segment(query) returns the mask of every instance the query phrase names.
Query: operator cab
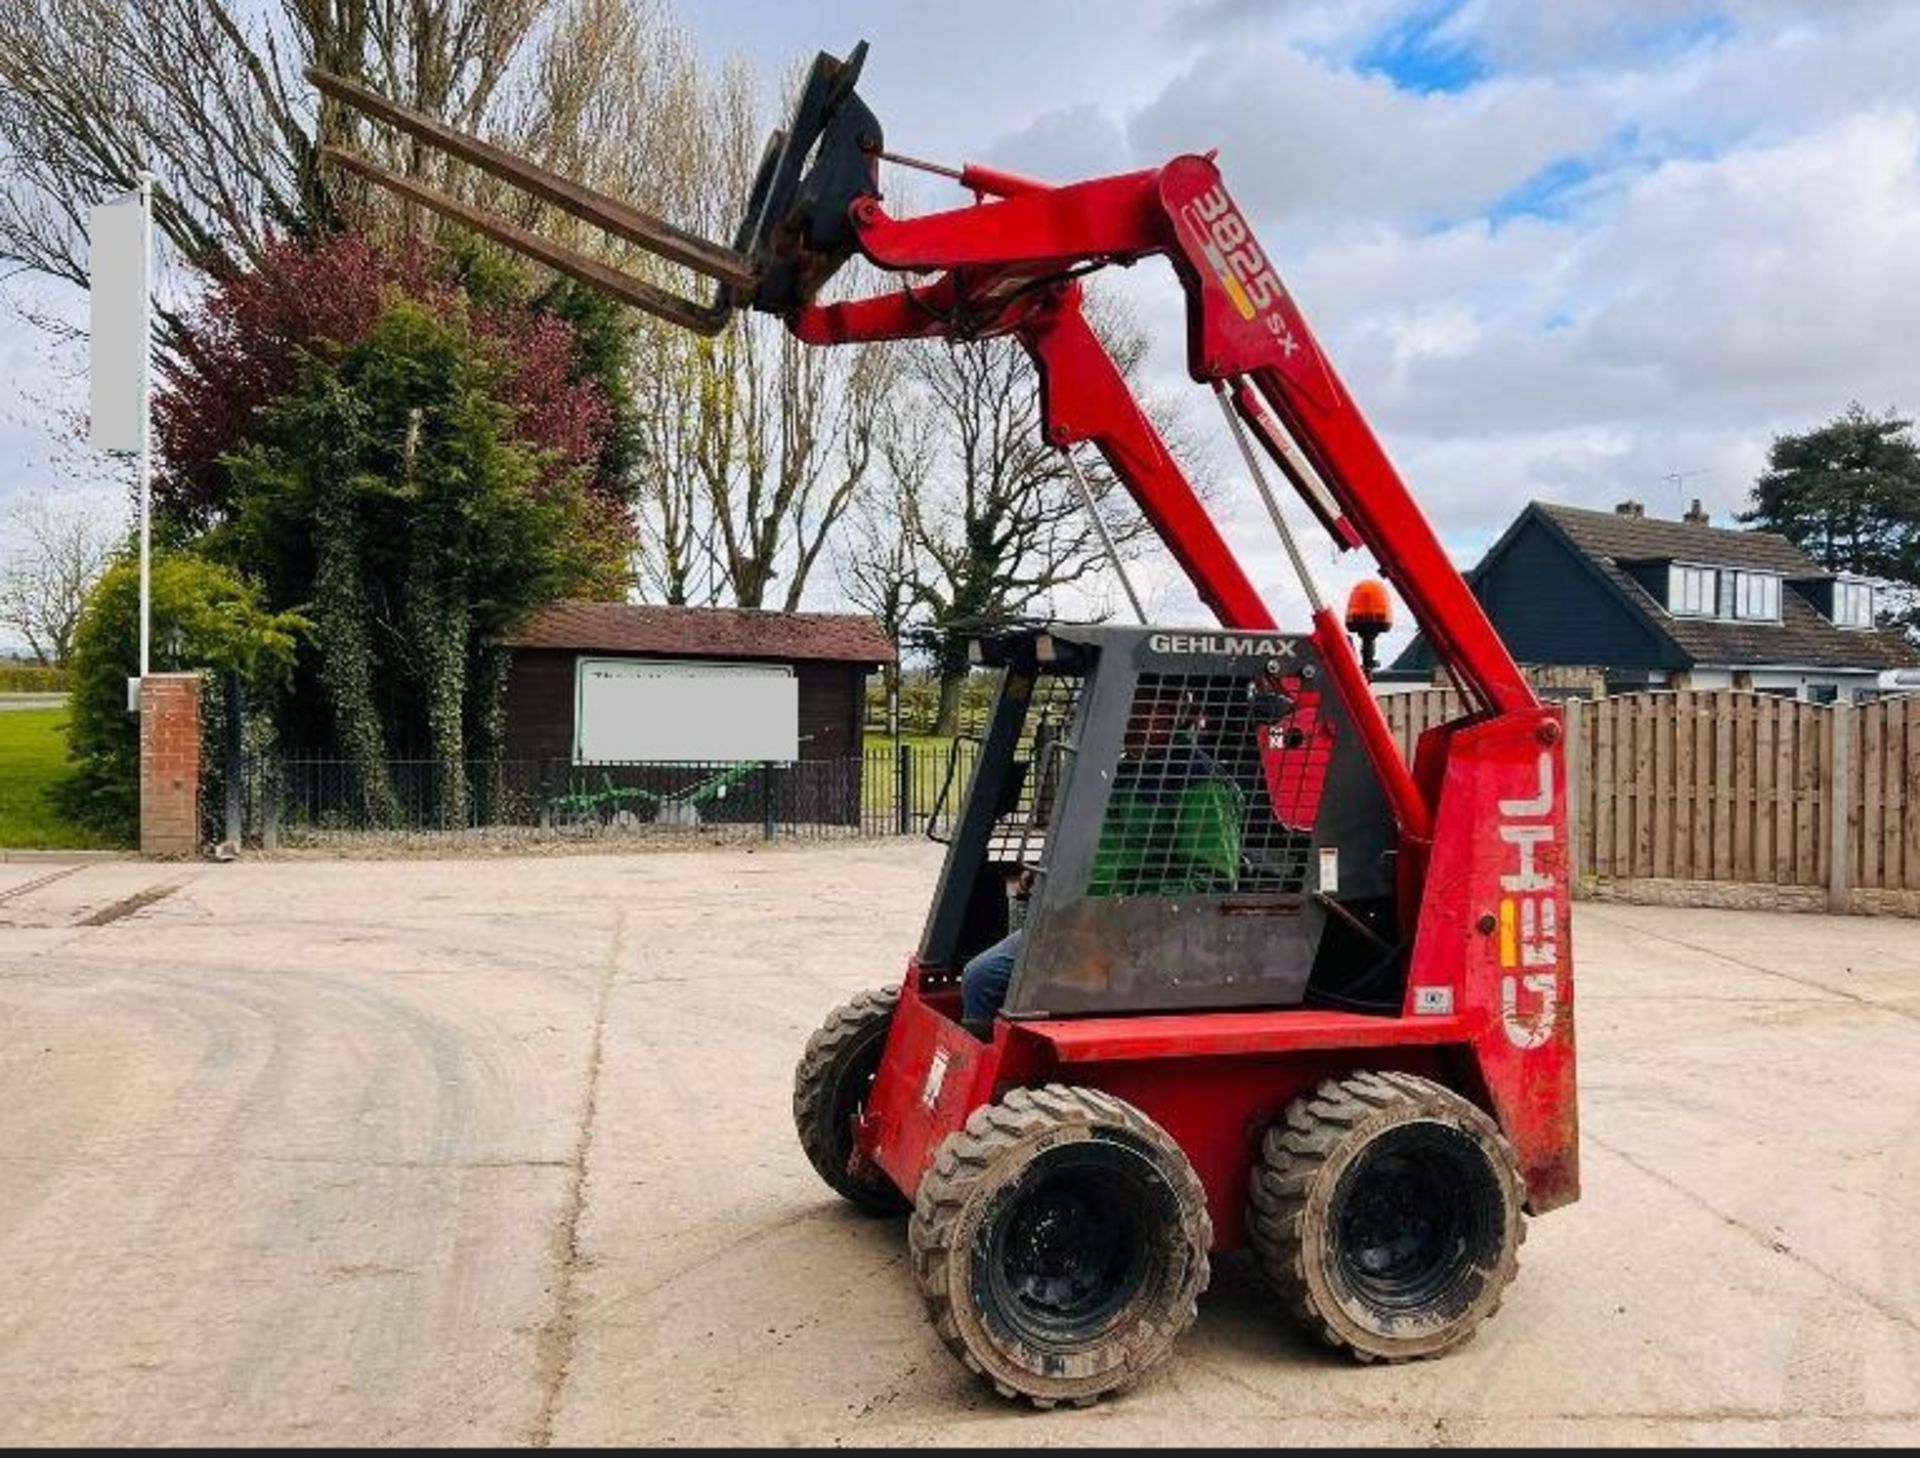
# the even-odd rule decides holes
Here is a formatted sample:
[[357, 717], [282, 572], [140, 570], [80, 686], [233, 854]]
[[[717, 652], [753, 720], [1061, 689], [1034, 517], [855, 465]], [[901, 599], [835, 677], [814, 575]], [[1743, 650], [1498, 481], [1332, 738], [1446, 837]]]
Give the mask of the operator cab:
[[1276, 633], [1055, 624], [976, 639], [972, 657], [1002, 675], [918, 954], [926, 993], [955, 988], [966, 960], [1007, 934], [1020, 902], [1007, 889], [1022, 870], [1032, 874], [1022, 947], [1001, 1015], [1018, 1018], [1316, 1004], [1387, 1013], [1400, 1011], [1406, 953], [1394, 907], [1393, 825], [1383, 793], [1310, 637]]

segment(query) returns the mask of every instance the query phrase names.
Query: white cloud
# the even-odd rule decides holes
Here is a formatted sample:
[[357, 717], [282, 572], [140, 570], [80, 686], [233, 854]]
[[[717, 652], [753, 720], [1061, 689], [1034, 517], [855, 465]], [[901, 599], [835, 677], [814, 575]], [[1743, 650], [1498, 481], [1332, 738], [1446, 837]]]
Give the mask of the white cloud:
[[1457, 93], [1414, 94], [1396, 89], [1388, 79], [1328, 66], [1280, 42], [1259, 41], [1206, 51], [1130, 121], [1129, 132], [1141, 162], [1217, 147], [1235, 195], [1253, 213], [1296, 227], [1343, 231], [1365, 221], [1412, 221], [1464, 217], [1491, 205], [1549, 164], [1602, 143], [1616, 122], [1592, 96], [1542, 80], [1497, 80]]
[[1734, 154], [1714, 162], [1670, 162], [1629, 190], [1616, 222], [1592, 253], [1591, 274], [1633, 278], [1634, 292], [1596, 320], [1590, 336], [1601, 361], [1660, 365], [1675, 383], [1690, 377], [1693, 389], [1780, 399], [1826, 385], [1842, 372], [1861, 386], [1876, 380], [1911, 387], [1915, 382], [1912, 341], [1920, 327], [1920, 115], [1908, 109], [1859, 116], [1786, 144]]
[[1254, 33], [1276, 37], [1307, 50], [1347, 59], [1364, 39], [1401, 20], [1433, 0], [1175, 0], [1169, 7], [1167, 30], [1174, 35], [1210, 40]]
[[1125, 133], [1110, 112], [1094, 103], [1084, 103], [1043, 113], [1021, 128], [993, 142], [980, 153], [986, 160], [1044, 181], [1066, 182], [1125, 171], [1133, 166]]
[[1385, 234], [1363, 245], [1326, 245], [1305, 255], [1293, 270], [1301, 296], [1361, 401], [1393, 431], [1436, 437], [1577, 428], [1585, 422], [1615, 429], [1713, 425], [1757, 434], [1819, 418], [1856, 396], [1876, 403], [1920, 398], [1920, 369], [1909, 341], [1920, 331], [1920, 121], [1911, 111], [1862, 116], [1789, 143], [1704, 162], [1671, 161], [1635, 179], [1603, 218], [1577, 223], [1472, 226], [1429, 235]]

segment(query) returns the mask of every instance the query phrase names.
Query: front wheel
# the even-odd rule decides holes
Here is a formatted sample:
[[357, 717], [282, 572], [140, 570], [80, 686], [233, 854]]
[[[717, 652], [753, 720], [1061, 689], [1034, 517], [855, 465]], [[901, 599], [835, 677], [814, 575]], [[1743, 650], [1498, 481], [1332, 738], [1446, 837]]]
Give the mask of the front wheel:
[[1203, 1188], [1179, 1146], [1141, 1111], [1097, 1090], [1050, 1085], [1010, 1091], [1000, 1102], [975, 1110], [965, 1127], [944, 1142], [920, 1187], [908, 1236], [913, 1269], [937, 1331], [952, 1353], [1006, 1396], [1049, 1408], [1063, 1401], [1086, 1406], [1156, 1365], [1195, 1319], [1197, 1299], [1208, 1283], [1211, 1230]]
[[853, 1170], [852, 1164], [856, 1122], [863, 1112], [881, 1062], [899, 995], [898, 987], [864, 993], [834, 1011], [809, 1041], [795, 1072], [793, 1111], [800, 1143], [814, 1169], [831, 1188], [859, 1208], [876, 1216], [905, 1214], [911, 1204], [878, 1169]]
[[1325, 1082], [1289, 1106], [1282, 1120], [1268, 1131], [1250, 1183], [1249, 1235], [1263, 1271], [1306, 1330], [1362, 1360], [1399, 1361], [1438, 1355], [1464, 1344], [1496, 1309], [1517, 1268], [1517, 1247], [1524, 1237], [1521, 1184], [1511, 1151], [1494, 1122], [1473, 1104], [1439, 1084], [1404, 1073], [1363, 1073]]

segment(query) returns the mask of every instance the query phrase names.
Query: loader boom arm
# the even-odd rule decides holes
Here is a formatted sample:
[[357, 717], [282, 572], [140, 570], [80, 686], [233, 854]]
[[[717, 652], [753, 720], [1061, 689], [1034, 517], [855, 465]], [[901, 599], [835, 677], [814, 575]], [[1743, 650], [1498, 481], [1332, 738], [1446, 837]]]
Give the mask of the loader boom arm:
[[1128, 483], [1203, 597], [1229, 627], [1271, 625], [1211, 522], [1157, 514], [1155, 502], [1192, 494], [1162, 446], [1088, 328], [1062, 322], [1079, 301], [1065, 289], [1036, 300], [1033, 282], [1102, 263], [1127, 263], [1158, 253], [1170, 259], [1188, 296], [1188, 371], [1197, 382], [1226, 385], [1237, 413], [1342, 547], [1368, 547], [1410, 608], [1439, 657], [1484, 706], [1499, 712], [1535, 705], [1535, 696], [1334, 370], [1227, 192], [1212, 158], [1186, 155], [1160, 169], [1053, 188], [1030, 186], [1012, 196], [908, 220], [892, 219], [874, 198], [855, 203], [853, 215], [861, 253], [889, 271], [945, 271], [938, 286], [853, 304], [808, 306], [790, 318], [800, 337], [822, 343], [909, 336], [1018, 334], [1042, 370], [1053, 443], [1093, 441]]

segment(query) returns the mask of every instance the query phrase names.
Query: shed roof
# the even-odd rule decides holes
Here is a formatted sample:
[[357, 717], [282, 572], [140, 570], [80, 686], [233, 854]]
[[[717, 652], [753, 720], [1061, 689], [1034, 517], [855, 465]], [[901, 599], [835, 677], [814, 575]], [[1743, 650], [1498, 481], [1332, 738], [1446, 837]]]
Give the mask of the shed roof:
[[500, 642], [509, 648], [569, 650], [706, 659], [839, 662], [871, 665], [896, 662], [897, 650], [873, 618], [857, 614], [793, 613], [748, 609], [675, 607], [587, 601], [561, 601], [538, 610], [517, 629], [502, 636]]

